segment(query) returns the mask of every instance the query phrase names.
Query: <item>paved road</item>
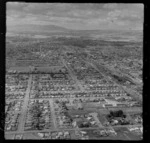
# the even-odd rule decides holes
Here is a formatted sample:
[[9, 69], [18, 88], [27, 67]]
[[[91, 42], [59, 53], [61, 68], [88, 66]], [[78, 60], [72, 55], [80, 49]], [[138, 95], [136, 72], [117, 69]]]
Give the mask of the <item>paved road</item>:
[[81, 84], [77, 79], [75, 75], [74, 75], [72, 70], [68, 67], [64, 59], [63, 58], [62, 56], [61, 59], [64, 65], [67, 69], [72, 78], [76, 81], [76, 85], [79, 86], [81, 91], [84, 91], [84, 89]]
[[103, 126], [97, 117], [98, 113], [94, 112], [95, 113], [90, 113], [94, 118], [97, 123], [99, 127], [100, 128], [104, 127]]
[[92, 130], [96, 129], [94, 130], [101, 129], [113, 129], [113, 127], [117, 128], [126, 127], [140, 127], [143, 125], [118, 125], [116, 126], [100, 127], [102, 128], [98, 127], [84, 128], [70, 128], [56, 129], [52, 129], [38, 130], [33, 130], [25, 131], [17, 132], [19, 131], [9, 132], [5, 132], [5, 134], [9, 134], [22, 133], [31, 133], [46, 132], [57, 131], [61, 131], [65, 130], [68, 131], [66, 130], [71, 131], [79, 130], [77, 131], [82, 130]]
[[25, 119], [27, 110], [27, 107], [29, 99], [31, 85], [32, 79], [32, 75], [30, 75], [28, 82], [28, 86], [26, 92], [26, 94], [24, 100], [24, 104], [23, 104], [21, 116], [18, 128], [18, 131], [16, 132], [23, 132], [24, 130]]
[[50, 102], [51, 116], [52, 122], [53, 120], [54, 129], [57, 129], [57, 126], [55, 113], [52, 99], [48, 101], [50, 101]]

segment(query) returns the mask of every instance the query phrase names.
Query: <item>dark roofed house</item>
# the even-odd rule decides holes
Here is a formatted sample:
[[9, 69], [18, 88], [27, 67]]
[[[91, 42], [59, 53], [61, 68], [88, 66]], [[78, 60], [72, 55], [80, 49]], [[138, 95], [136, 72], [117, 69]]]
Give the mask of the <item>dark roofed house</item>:
[[120, 103], [118, 104], [117, 105], [117, 106], [122, 107], [124, 107], [128, 105], [124, 103]]
[[111, 104], [105, 104], [105, 107], [113, 107], [113, 105]]

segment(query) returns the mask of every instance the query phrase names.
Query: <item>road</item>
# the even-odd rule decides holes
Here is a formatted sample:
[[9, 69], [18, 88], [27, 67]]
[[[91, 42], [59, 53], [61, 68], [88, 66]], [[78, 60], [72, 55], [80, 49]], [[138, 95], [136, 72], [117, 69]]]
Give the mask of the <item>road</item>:
[[26, 119], [27, 108], [29, 99], [30, 91], [32, 80], [32, 75], [29, 76], [27, 91], [26, 89], [26, 95], [25, 96], [23, 105], [22, 109], [21, 116], [18, 128], [18, 131], [17, 132], [19, 133], [24, 131], [25, 117]]
[[97, 127], [83, 128], [68, 128], [58, 129], [60, 128], [56, 129], [52, 129], [38, 130], [33, 130], [25, 131], [17, 132], [19, 131], [9, 132], [5, 132], [5, 134], [11, 134], [20, 133], [18, 134], [25, 133], [33, 133], [44, 132], [59, 131], [64, 131], [62, 130], [71, 131], [79, 130], [77, 131], [82, 130], [91, 130], [106, 129], [113, 129], [113, 127], [117, 128], [126, 127], [140, 127], [143, 125], [118, 125], [116, 126], [101, 127]]
[[65, 61], [61, 55], [61, 60], [63, 63], [63, 64], [67, 69], [72, 78], [75, 80], [77, 86], [79, 86], [81, 91], [84, 91], [84, 89], [81, 84], [77, 79], [76, 77], [73, 73], [73, 71], [71, 71], [70, 67], [69, 69]]
[[103, 126], [97, 117], [98, 113], [94, 112], [95, 113], [90, 113], [94, 118], [97, 123], [99, 127], [100, 128], [104, 127]]
[[54, 128], [55, 129], [57, 129], [57, 126], [55, 113], [52, 99], [48, 101], [50, 102], [51, 115], [51, 118], [53, 122]]

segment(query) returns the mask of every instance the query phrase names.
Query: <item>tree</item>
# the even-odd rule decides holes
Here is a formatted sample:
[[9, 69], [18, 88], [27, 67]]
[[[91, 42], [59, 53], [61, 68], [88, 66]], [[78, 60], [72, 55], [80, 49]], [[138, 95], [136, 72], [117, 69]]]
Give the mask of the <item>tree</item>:
[[113, 111], [110, 111], [110, 116], [114, 116]]
[[120, 109], [117, 113], [117, 117], [122, 117], [123, 115], [123, 111], [121, 110]]
[[[110, 115], [109, 113], [110, 117], [122, 117], [124, 115], [123, 112], [122, 110], [117, 110], [119, 111], [110, 111]], [[126, 116], [124, 116], [124, 117], [125, 117]]]
[[5, 113], [1, 110], [3, 112], [0, 112], [0, 117], [1, 121], [0, 122], [0, 130], [3, 131], [4, 131], [5, 119]]

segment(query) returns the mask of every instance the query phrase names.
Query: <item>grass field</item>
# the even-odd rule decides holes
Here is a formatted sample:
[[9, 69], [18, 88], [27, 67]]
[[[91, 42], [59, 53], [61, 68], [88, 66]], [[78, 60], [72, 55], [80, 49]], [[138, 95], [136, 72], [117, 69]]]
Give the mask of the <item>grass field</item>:
[[117, 133], [119, 136], [125, 136], [123, 137], [129, 140], [140, 140], [140, 138], [141, 136], [131, 133], [126, 127], [114, 127], [114, 129]]
[[98, 113], [98, 118], [102, 125], [106, 122], [107, 122], [107, 118], [106, 120], [105, 115], [99, 114]]
[[125, 135], [121, 133], [117, 133], [117, 136], [111, 136], [113, 135], [110, 136], [102, 137], [98, 135], [93, 132], [95, 130], [93, 129], [89, 130], [83, 130], [86, 131], [88, 136], [89, 136], [89, 139], [104, 140], [131, 140], [125, 136]]
[[7, 139], [11, 139], [9, 140], [14, 139], [14, 136], [16, 135], [12, 134], [7, 134], [9, 135], [5, 134], [4, 138]]

